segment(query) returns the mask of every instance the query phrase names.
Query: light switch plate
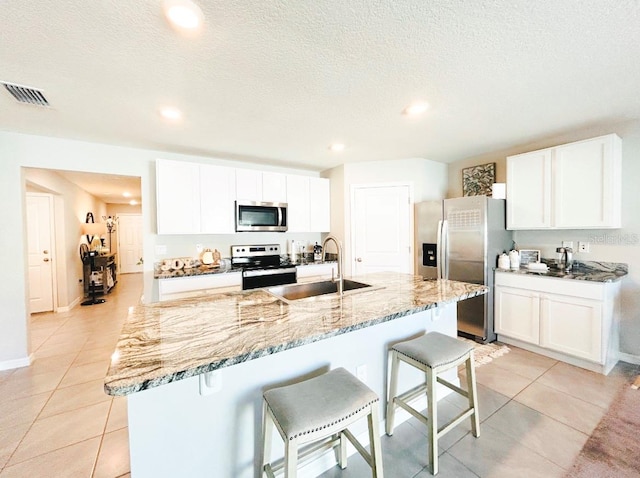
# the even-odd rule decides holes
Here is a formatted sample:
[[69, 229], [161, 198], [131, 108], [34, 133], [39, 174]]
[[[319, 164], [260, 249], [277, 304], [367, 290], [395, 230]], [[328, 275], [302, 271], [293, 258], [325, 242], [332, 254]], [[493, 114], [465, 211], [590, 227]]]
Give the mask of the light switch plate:
[[164, 255], [167, 253], [167, 249], [166, 245], [156, 245], [155, 248], [155, 254], [158, 255]]

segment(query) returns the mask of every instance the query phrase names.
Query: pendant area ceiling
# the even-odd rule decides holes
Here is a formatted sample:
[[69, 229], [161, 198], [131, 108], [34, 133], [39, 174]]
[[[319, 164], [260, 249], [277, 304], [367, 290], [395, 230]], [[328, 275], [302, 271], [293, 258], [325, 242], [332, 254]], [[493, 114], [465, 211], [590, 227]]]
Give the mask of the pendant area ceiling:
[[[18, 103], [3, 87], [0, 91], [0, 130], [12, 131], [319, 170], [354, 161], [387, 160], [415, 157], [447, 162], [519, 145], [579, 128], [640, 118], [640, 3], [636, 0], [518, 0], [466, 1], [384, 0], [248, 1], [196, 0], [204, 15], [204, 26], [198, 34], [184, 35], [169, 27], [162, 12], [162, 1], [34, 1], [3, 0], [0, 5], [0, 80], [40, 89], [51, 106], [47, 107]], [[431, 105], [423, 115], [414, 119], [401, 114], [402, 110], [418, 99]], [[157, 113], [163, 105], [181, 109], [183, 120], [169, 123]], [[331, 143], [345, 143], [346, 149], [338, 154], [327, 149]]]

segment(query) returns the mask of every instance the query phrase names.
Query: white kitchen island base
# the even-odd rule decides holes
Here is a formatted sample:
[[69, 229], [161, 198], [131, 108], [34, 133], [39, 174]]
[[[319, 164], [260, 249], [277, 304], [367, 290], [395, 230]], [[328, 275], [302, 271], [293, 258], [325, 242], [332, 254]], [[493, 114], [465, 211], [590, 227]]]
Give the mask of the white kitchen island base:
[[[456, 302], [244, 362], [213, 372], [212, 388], [203, 387], [204, 393], [220, 389], [208, 395], [202, 395], [199, 375], [128, 395], [129, 434], [131, 469], [133, 478], [187, 477], [250, 478], [259, 477], [261, 411], [262, 393], [266, 388], [280, 386], [312, 377], [337, 367], [344, 367], [362, 380], [380, 396], [383, 411], [386, 404], [387, 352], [390, 344], [412, 338], [429, 331], [436, 331], [452, 336], [456, 335]], [[329, 451], [326, 456], [300, 469], [299, 477], [314, 477], [335, 465], [335, 455]], [[399, 378], [400, 390], [407, 389], [423, 380], [422, 374], [411, 368], [402, 369]], [[353, 431], [364, 443], [368, 443], [365, 419]], [[273, 459], [284, 454], [280, 438], [274, 435]], [[405, 420], [410, 416], [404, 411], [396, 416], [396, 424]], [[456, 370], [445, 377], [457, 384]], [[439, 397], [445, 396], [449, 390], [442, 387]], [[426, 407], [426, 399], [417, 408]], [[384, 430], [384, 416], [380, 428]], [[428, 451], [425, 447], [424, 454], [426, 460]]]

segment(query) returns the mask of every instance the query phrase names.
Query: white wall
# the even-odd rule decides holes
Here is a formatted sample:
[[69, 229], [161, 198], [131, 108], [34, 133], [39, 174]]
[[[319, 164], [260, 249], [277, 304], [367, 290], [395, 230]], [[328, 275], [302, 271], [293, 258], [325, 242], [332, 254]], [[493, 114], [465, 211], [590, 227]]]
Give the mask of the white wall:
[[377, 161], [346, 164], [323, 172], [322, 176], [331, 178], [331, 188], [332, 202], [331, 213], [332, 221], [331, 225], [332, 231], [343, 243], [345, 258], [345, 275], [351, 275], [351, 191], [353, 186], [359, 185], [403, 183], [411, 184], [413, 188], [414, 202], [444, 199], [447, 187], [447, 165], [445, 164], [418, 158], [410, 158], [401, 160]]
[[[145, 298], [153, 297], [154, 280], [151, 273], [155, 259], [155, 246], [163, 241], [156, 235], [155, 182], [155, 159], [161, 158], [259, 169], [319, 177], [317, 173], [201, 156], [194, 156], [151, 150], [123, 147], [64, 139], [4, 132], [0, 132], [0, 202], [3, 218], [0, 239], [0, 265], [12, 274], [3, 274], [0, 280], [0, 369], [25, 364], [29, 354], [27, 319], [28, 315], [27, 298], [27, 260], [25, 244], [26, 233], [24, 200], [26, 187], [23, 171], [23, 167], [68, 170], [141, 177], [141, 184], [144, 246]], [[193, 237], [181, 236], [175, 241], [176, 252], [193, 247]], [[212, 244], [216, 240], [209, 235]]]
[[[555, 249], [560, 246], [563, 240], [573, 241], [576, 247], [579, 240], [591, 242], [590, 253], [574, 253], [574, 259], [581, 260], [615, 262], [621, 262], [629, 264], [629, 275], [623, 279], [621, 297], [622, 302], [620, 344], [621, 352], [632, 356], [625, 359], [640, 363], [640, 213], [640, 195], [638, 191], [640, 183], [640, 119], [610, 124], [605, 126], [584, 128], [507, 150], [490, 153], [449, 164], [449, 186], [448, 197], [457, 197], [462, 195], [461, 177], [461, 168], [491, 162], [497, 162], [497, 182], [506, 182], [506, 156], [558, 145], [611, 133], [617, 133], [622, 139], [622, 228], [617, 230], [518, 231], [514, 231], [514, 237], [520, 248], [528, 248], [541, 249], [543, 257], [555, 257]], [[575, 171], [576, 182], [580, 180], [580, 171]]]

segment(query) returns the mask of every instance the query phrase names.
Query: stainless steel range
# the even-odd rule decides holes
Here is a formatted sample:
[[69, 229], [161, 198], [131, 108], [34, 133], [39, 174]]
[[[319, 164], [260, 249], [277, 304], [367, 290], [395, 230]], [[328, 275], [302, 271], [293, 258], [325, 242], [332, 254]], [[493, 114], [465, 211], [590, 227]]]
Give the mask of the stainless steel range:
[[245, 290], [294, 283], [297, 281], [296, 269], [294, 265], [282, 265], [280, 257], [280, 246], [277, 244], [270, 244], [266, 245], [235, 245], [231, 246], [231, 260], [234, 268], [242, 268], [242, 289]]

